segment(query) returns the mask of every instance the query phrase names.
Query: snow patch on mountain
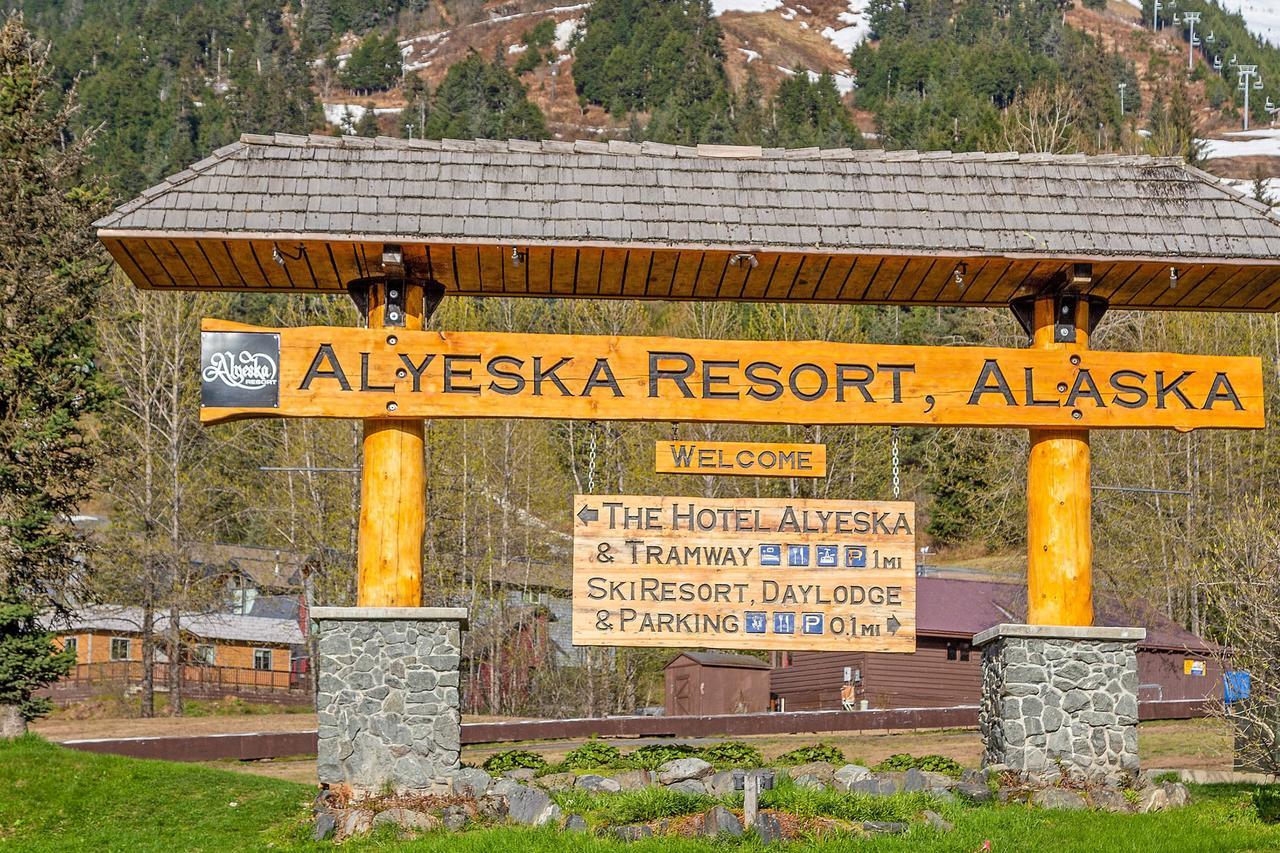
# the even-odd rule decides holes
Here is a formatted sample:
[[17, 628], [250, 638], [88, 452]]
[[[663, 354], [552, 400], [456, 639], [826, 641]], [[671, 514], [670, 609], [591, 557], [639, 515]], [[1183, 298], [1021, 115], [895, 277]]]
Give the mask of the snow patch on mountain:
[[782, 6], [781, 0], [712, 0], [713, 15], [718, 16], [728, 12], [762, 13], [774, 10]]

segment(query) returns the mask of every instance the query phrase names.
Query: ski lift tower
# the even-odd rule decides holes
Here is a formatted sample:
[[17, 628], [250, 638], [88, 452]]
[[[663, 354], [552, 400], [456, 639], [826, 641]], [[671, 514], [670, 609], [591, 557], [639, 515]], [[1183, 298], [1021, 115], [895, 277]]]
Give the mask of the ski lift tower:
[[1262, 90], [1263, 82], [1258, 73], [1258, 66], [1240, 64], [1236, 66], [1239, 80], [1238, 88], [1244, 93], [1244, 105], [1243, 130], [1249, 130], [1250, 109], [1249, 105], [1250, 89]]
[[1195, 33], [1195, 25], [1201, 20], [1201, 13], [1188, 11], [1183, 13], [1183, 21], [1187, 24], [1189, 29], [1188, 38], [1188, 70], [1194, 70], [1194, 56], [1195, 48], [1201, 44]]

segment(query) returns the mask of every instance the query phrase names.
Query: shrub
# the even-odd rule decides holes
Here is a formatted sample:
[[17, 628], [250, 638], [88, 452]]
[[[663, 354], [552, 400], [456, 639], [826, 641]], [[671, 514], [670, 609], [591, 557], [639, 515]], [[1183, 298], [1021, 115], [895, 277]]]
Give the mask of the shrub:
[[776, 809], [801, 817], [828, 817], [852, 821], [889, 821], [912, 822], [923, 809], [936, 809], [940, 806], [937, 798], [924, 792], [900, 793], [889, 796], [839, 792], [834, 790], [798, 786], [786, 777], [779, 779], [773, 789], [760, 792], [760, 808]]
[[637, 767], [644, 769], [655, 770], [668, 761], [684, 758], [699, 756], [700, 750], [696, 747], [684, 744], [671, 743], [673, 744], [653, 744], [644, 746], [635, 750], [627, 756], [627, 761]]
[[562, 764], [565, 769], [589, 769], [613, 767], [621, 763], [621, 751], [616, 747], [594, 739], [570, 751], [566, 756]]
[[482, 766], [485, 770], [491, 773], [500, 773], [515, 769], [532, 769], [536, 771], [544, 769], [549, 765], [546, 759], [537, 753], [517, 749], [496, 753], [485, 760]]
[[719, 768], [749, 768], [760, 767], [765, 763], [763, 757], [758, 749], [749, 744], [737, 741], [726, 741], [705, 747], [701, 751], [700, 757]]
[[1252, 801], [1257, 813], [1259, 820], [1265, 823], [1280, 823], [1280, 788], [1273, 786], [1263, 786], [1254, 791], [1252, 795]]
[[904, 753], [892, 755], [873, 767], [875, 771], [904, 771], [912, 768], [916, 766], [916, 760], [912, 755]]
[[941, 773], [953, 776], [960, 776], [964, 768], [956, 761], [948, 757], [934, 754], [917, 757], [904, 753], [893, 755], [876, 765], [873, 769], [879, 771], [903, 771], [914, 768], [924, 771]]
[[776, 762], [780, 765], [798, 765], [813, 762], [826, 762], [834, 764], [843, 763], [845, 759], [841, 750], [833, 745], [822, 743], [818, 743], [813, 745], [797, 748], [781, 755]]

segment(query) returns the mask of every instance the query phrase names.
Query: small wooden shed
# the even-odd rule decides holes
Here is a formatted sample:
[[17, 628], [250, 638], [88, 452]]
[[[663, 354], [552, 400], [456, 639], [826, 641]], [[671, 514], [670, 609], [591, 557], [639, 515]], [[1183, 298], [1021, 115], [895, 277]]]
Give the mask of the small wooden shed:
[[771, 666], [761, 659], [745, 655], [720, 652], [682, 652], [665, 667], [665, 714], [671, 716], [742, 714], [768, 711]]

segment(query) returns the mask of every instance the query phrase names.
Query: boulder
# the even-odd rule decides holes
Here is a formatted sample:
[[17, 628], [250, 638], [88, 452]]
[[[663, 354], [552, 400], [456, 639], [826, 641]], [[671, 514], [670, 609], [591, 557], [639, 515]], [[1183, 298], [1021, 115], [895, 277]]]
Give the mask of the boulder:
[[577, 832], [587, 832], [588, 826], [583, 816], [576, 814], [570, 814], [565, 820], [563, 827], [564, 831]]
[[507, 815], [507, 803], [505, 797], [490, 794], [480, 799], [477, 803], [477, 814], [481, 819], [496, 822], [505, 819]]
[[745, 779], [745, 772], [741, 770], [731, 770], [714, 773], [705, 780], [705, 787], [710, 795], [718, 797], [727, 795], [744, 789]]
[[379, 826], [389, 824], [408, 830], [429, 830], [439, 828], [441, 824], [440, 819], [426, 812], [403, 808], [392, 808], [378, 813], [373, 819], [372, 826]]
[[813, 776], [823, 785], [830, 785], [834, 779], [835, 766], [828, 762], [817, 761], [794, 766], [788, 769], [788, 774], [794, 781], [803, 776]]
[[877, 796], [889, 796], [897, 792], [897, 786], [893, 780], [881, 778], [873, 774], [870, 778], [862, 779], [851, 783], [848, 788], [849, 792]]
[[1137, 811], [1143, 813], [1161, 811], [1185, 806], [1188, 801], [1188, 793], [1186, 787], [1181, 783], [1166, 782], [1157, 784], [1142, 791], [1138, 802]]
[[364, 833], [371, 829], [374, 816], [372, 812], [366, 809], [357, 808], [348, 810], [341, 820], [341, 837], [345, 838]]
[[833, 772], [833, 783], [835, 788], [840, 791], [848, 791], [853, 783], [871, 778], [872, 774], [868, 767], [854, 764], [846, 764]]
[[812, 774], [803, 774], [801, 775], [792, 777], [793, 783], [798, 787], [816, 789], [825, 789], [826, 785], [820, 777]]
[[661, 784], [669, 786], [676, 783], [688, 780], [702, 780], [716, 772], [711, 764], [702, 759], [694, 757], [689, 757], [666, 762], [658, 769], [658, 780]]
[[783, 840], [783, 831], [781, 821], [772, 813], [761, 812], [757, 814], [752, 826], [756, 834], [763, 843], [770, 844]]
[[723, 806], [715, 806], [703, 815], [700, 834], [709, 837], [717, 837], [723, 835], [738, 837], [743, 835], [743, 826], [739, 818]]
[[698, 795], [704, 795], [708, 792], [703, 781], [696, 779], [686, 779], [666, 786], [667, 789], [675, 792]]
[[317, 814], [315, 818], [312, 836], [312, 841], [322, 841], [328, 839], [336, 831], [337, 825], [337, 820], [331, 812], [323, 811]]
[[617, 792], [622, 790], [621, 785], [614, 779], [595, 774], [586, 774], [578, 776], [574, 784], [576, 788], [597, 792]]
[[903, 774], [901, 782], [901, 790], [908, 793], [925, 791], [930, 785], [923, 772], [917, 768], [911, 767]]
[[1082, 810], [1087, 808], [1087, 804], [1084, 798], [1077, 792], [1069, 789], [1049, 787], [1035, 791], [1029, 801], [1034, 805], [1042, 808], [1054, 810]]
[[534, 780], [536, 776], [536, 771], [531, 768], [515, 768], [503, 772], [501, 777], [516, 780], [522, 782], [529, 782]]
[[924, 820], [928, 825], [941, 832], [951, 832], [954, 828], [954, 824], [948, 821], [935, 811], [929, 810], [925, 810], [923, 813]]
[[960, 783], [973, 783], [985, 785], [992, 774], [989, 768], [978, 769], [970, 768], [962, 771], [960, 778]]
[[993, 801], [994, 795], [990, 788], [985, 782], [981, 783], [973, 781], [966, 782], [962, 781], [952, 789], [961, 799], [976, 803], [983, 803]]
[[539, 826], [552, 822], [557, 822], [561, 816], [561, 810], [551, 799], [547, 793], [539, 788], [520, 785], [516, 783], [500, 792], [497, 789], [507, 784], [509, 780], [504, 780], [495, 787], [495, 792], [505, 797], [507, 804], [507, 812], [509, 819], [519, 824], [529, 826]]
[[867, 832], [873, 834], [902, 834], [907, 832], [909, 827], [907, 823], [903, 822], [883, 821], [863, 821], [862, 828]]
[[956, 785], [956, 780], [947, 774], [929, 771], [921, 771], [926, 783], [926, 790], [935, 794], [948, 791]]
[[536, 784], [547, 790], [556, 791], [560, 791], [567, 790], [575, 786], [576, 779], [576, 774], [569, 772], [555, 773], [546, 775], [535, 780]]
[[477, 768], [462, 768], [452, 773], [451, 786], [453, 794], [477, 799], [487, 793], [495, 782], [488, 772]]
[[1089, 797], [1090, 803], [1094, 808], [1108, 812], [1125, 813], [1133, 811], [1134, 806], [1124, 794], [1123, 792], [1114, 788], [1098, 788], [1090, 793]]
[[451, 831], [459, 831], [463, 829], [470, 820], [470, 816], [466, 808], [460, 805], [453, 805], [443, 809], [441, 816], [441, 822], [445, 828]]
[[647, 770], [629, 770], [618, 773], [612, 777], [620, 786], [623, 791], [635, 790], [650, 786], [653, 782], [653, 775]]
[[636, 841], [645, 838], [651, 837], [653, 833], [652, 829], [646, 825], [640, 824], [615, 827], [612, 833], [619, 839], [625, 841]]

